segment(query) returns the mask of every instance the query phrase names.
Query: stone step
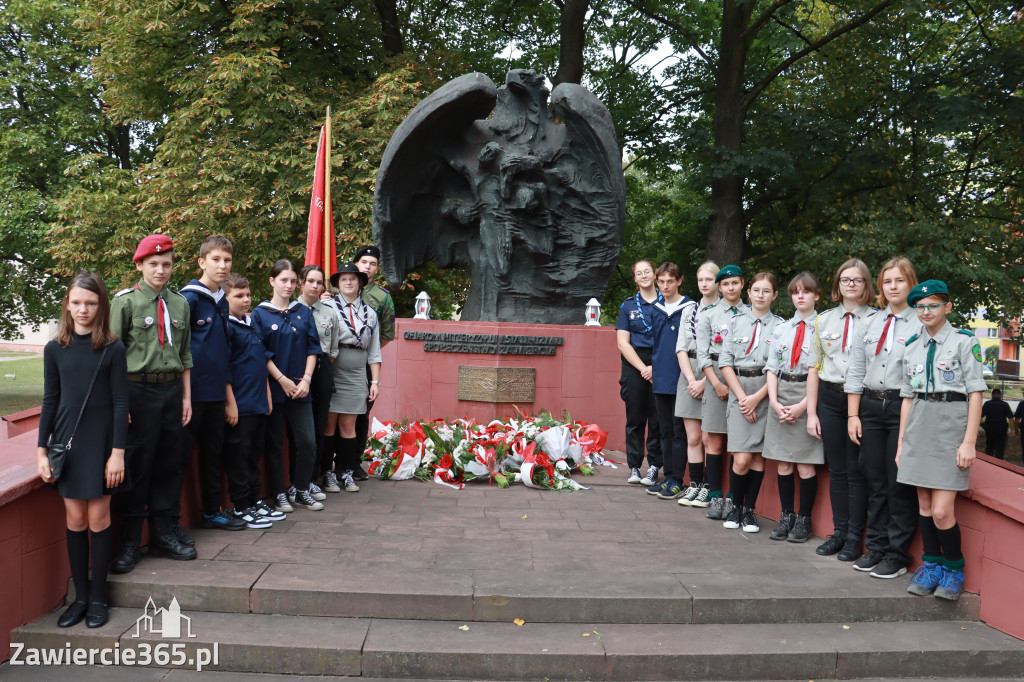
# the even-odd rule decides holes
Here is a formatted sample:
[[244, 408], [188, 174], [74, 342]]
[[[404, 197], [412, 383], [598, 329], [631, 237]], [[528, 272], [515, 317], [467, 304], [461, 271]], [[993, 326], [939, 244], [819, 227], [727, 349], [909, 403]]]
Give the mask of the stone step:
[[[516, 570], [464, 570], [428, 571], [396, 566], [367, 572], [355, 566], [227, 561], [176, 562], [164, 559], [146, 560], [131, 574], [110, 577], [109, 602], [114, 606], [142, 609], [151, 597], [158, 606], [176, 597], [183, 611], [197, 611], [374, 618], [509, 622], [518, 617], [531, 622], [574, 623], [715, 623], [730, 624], [956, 620], [977, 620], [981, 606], [976, 594], [964, 594], [958, 603], [907, 594], [905, 579], [879, 580], [850, 570], [838, 584], [833, 572], [813, 571], [796, 579], [790, 573], [766, 573], [755, 575], [704, 573], [634, 573], [628, 576], [606, 571], [563, 574]], [[69, 586], [69, 600], [73, 600], [73, 586]]]
[[[217, 662], [206, 669], [238, 673], [347, 676], [380, 679], [512, 680], [736, 680], [931, 677], [1024, 677], [1024, 642], [972, 621], [789, 624], [604, 624], [473, 622], [305, 617], [281, 615], [220, 613], [196, 611], [187, 614], [193, 638], [171, 640], [143, 631], [135, 638], [139, 610], [114, 608], [108, 625], [95, 630], [56, 628], [57, 612], [13, 632], [12, 642], [36, 649], [117, 648], [123, 661], [127, 649], [137, 652], [160, 645], [183, 645], [183, 660], [198, 659], [200, 649], [217, 652]], [[155, 661], [151, 668], [195, 667]], [[24, 659], [27, 653], [12, 644], [12, 655]]]

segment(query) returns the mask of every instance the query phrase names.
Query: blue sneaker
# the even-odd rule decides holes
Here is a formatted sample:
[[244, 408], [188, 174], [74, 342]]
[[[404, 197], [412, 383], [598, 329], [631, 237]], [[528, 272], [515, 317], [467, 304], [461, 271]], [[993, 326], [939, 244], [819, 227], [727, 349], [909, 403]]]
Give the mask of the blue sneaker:
[[934, 592], [934, 596], [938, 598], [954, 601], [958, 600], [963, 588], [964, 575], [962, 570], [953, 570], [947, 567], [942, 567], [942, 575], [938, 586]]
[[926, 561], [915, 572], [909, 581], [908, 592], [919, 596], [927, 596], [932, 594], [939, 585], [943, 572], [943, 568], [939, 564]]
[[682, 496], [685, 492], [685, 490], [681, 484], [670, 479], [667, 479], [661, 490], [655, 495], [660, 499], [676, 499]]
[[646, 489], [647, 494], [654, 495], [658, 495], [671, 483], [670, 479], [666, 479], [661, 482], [654, 484], [650, 486]]
[[245, 521], [237, 518], [232, 514], [226, 513], [222, 510], [219, 510], [215, 513], [211, 514], [203, 513], [200, 524], [202, 528], [227, 530], [236, 531], [244, 530], [247, 526]]

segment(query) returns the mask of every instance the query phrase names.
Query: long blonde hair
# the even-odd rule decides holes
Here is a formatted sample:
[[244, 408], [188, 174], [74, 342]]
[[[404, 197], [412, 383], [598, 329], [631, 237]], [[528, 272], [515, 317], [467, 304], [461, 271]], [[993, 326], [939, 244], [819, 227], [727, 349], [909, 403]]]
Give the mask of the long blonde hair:
[[882, 284], [884, 275], [887, 270], [895, 268], [899, 270], [909, 284], [909, 288], [915, 287], [918, 283], [916, 272], [911, 262], [905, 257], [899, 256], [889, 260], [880, 268], [877, 280], [878, 296], [877, 302], [880, 308], [885, 308], [888, 304], [888, 300], [885, 296]]

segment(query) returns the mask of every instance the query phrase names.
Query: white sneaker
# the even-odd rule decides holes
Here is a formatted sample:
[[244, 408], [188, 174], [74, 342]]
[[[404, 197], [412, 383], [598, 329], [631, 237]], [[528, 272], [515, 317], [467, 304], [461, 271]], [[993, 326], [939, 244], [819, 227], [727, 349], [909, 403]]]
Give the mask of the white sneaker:
[[236, 509], [232, 511], [233, 517], [246, 523], [246, 527], [254, 529], [264, 529], [272, 527], [273, 523], [267, 518], [254, 511], [252, 508], [241, 510]]
[[642, 480], [641, 478], [640, 484], [646, 486], [650, 486], [655, 485], [658, 481], [658, 467], [654, 466], [650, 466], [646, 474]]
[[259, 500], [253, 508], [257, 513], [273, 522], [285, 520], [287, 518], [286, 514], [273, 508], [263, 500]]
[[279, 493], [275, 499], [274, 509], [278, 512], [282, 512], [289, 513], [295, 511], [286, 493]]
[[641, 483], [641, 477], [639, 468], [634, 468], [630, 469], [630, 474], [626, 482], [632, 484], [637, 484]]
[[341, 482], [346, 492], [357, 492], [361, 489], [354, 481], [351, 470], [346, 470], [341, 477]]
[[697, 496], [701, 486], [691, 483], [687, 489], [684, 492], [683, 496], [678, 500], [678, 504], [684, 506], [690, 506], [692, 502]]
[[294, 486], [290, 486], [287, 490], [287, 497], [288, 501], [294, 504], [296, 500], [297, 490]]
[[338, 483], [338, 478], [334, 471], [326, 471], [323, 477], [323, 491], [330, 493], [340, 493], [341, 489]]
[[315, 500], [320, 501], [326, 500], [327, 496], [315, 483], [311, 483], [308, 490], [310, 494]]

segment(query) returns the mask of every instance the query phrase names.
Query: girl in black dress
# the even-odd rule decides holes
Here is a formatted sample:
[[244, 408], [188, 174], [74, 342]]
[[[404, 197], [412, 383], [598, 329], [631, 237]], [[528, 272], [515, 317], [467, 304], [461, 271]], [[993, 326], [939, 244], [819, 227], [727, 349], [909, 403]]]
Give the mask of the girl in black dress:
[[[103, 279], [91, 272], [82, 272], [72, 280], [64, 297], [58, 334], [44, 347], [44, 394], [37, 441], [38, 474], [47, 483], [55, 482], [47, 455], [47, 442], [71, 444], [56, 488], [66, 503], [67, 547], [76, 600], [58, 618], [59, 627], [70, 627], [85, 619], [88, 627], [97, 629], [109, 620], [104, 590], [112, 546], [112, 534], [110, 526], [110, 493], [124, 482], [124, 455], [128, 426], [128, 388], [124, 345], [110, 332], [110, 305]], [[92, 583], [89, 582], [90, 536], [92, 548]], [[90, 393], [89, 388], [94, 372], [97, 377]]]

